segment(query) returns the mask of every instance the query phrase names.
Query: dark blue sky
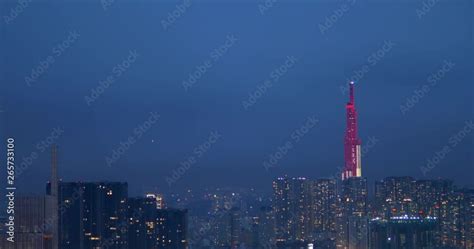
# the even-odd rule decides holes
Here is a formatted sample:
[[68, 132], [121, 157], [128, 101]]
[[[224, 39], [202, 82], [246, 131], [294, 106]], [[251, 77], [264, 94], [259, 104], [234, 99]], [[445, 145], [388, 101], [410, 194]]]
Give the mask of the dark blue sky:
[[[420, 168], [447, 145], [451, 149], [424, 177], [444, 177], [455, 179], [460, 185], [469, 183], [473, 174], [473, 132], [465, 123], [473, 118], [473, 3], [469, 0], [439, 1], [423, 11], [423, 1], [368, 0], [344, 1], [319, 0], [294, 2], [278, 0], [262, 14], [259, 7], [264, 1], [191, 1], [189, 7], [182, 1], [116, 1], [104, 8], [100, 1], [32, 1], [15, 16], [10, 11], [18, 5], [16, 1], [4, 0], [0, 6], [0, 60], [0, 121], [3, 141], [8, 135], [16, 138], [17, 162], [35, 152], [39, 155], [18, 178], [19, 188], [26, 192], [41, 192], [49, 173], [49, 152], [38, 151], [37, 143], [46, 140], [56, 126], [65, 130], [54, 142], [60, 143], [60, 174], [66, 180], [121, 180], [129, 182], [133, 194], [152, 189], [169, 190], [166, 180], [185, 161], [197, 153], [196, 148], [207, 141], [211, 131], [217, 131], [221, 135], [171, 187], [176, 188], [203, 186], [254, 186], [270, 189], [272, 178], [283, 174], [325, 177], [334, 175], [343, 162], [343, 142], [347, 96], [340, 89], [357, 70], [368, 69], [356, 83], [356, 99], [359, 115], [359, 133], [364, 145], [372, 136], [378, 140], [363, 157], [363, 173], [372, 180], [392, 175], [424, 176]], [[266, 171], [262, 163], [281, 146], [292, 139], [291, 134], [303, 125], [311, 115], [320, 120], [274, 167]], [[108, 168], [105, 158], [150, 117], [150, 112], [157, 112], [161, 117]], [[241, 104], [267, 80], [274, 80], [275, 70], [285, 63], [289, 55], [298, 59], [248, 110]], [[84, 99], [108, 77], [122, 73], [89, 107]], [[186, 91], [182, 83], [208, 60], [212, 63], [205, 73]], [[55, 60], [30, 85], [24, 80], [51, 57]], [[127, 70], [112, 69], [129, 57], [130, 51], [136, 51], [139, 55]], [[424, 95], [407, 111], [402, 113], [400, 107], [424, 88]], [[449, 139], [465, 128], [465, 136], [455, 146]], [[225, 45], [228, 51], [216, 60], [212, 50]], [[71, 46], [58, 52], [57, 45], [68, 39]], [[166, 18], [172, 12], [180, 16], [174, 20]], [[229, 36], [237, 38], [226, 46]], [[163, 19], [168, 21], [166, 29], [162, 26]], [[440, 78], [428, 78], [439, 72]], [[320, 24], [328, 28], [321, 33]]]

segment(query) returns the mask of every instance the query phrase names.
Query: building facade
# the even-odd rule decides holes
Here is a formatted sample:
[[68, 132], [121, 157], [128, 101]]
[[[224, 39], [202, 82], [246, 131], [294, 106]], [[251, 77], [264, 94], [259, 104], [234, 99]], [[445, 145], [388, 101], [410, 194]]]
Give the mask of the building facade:
[[341, 194], [339, 199], [338, 212], [336, 216], [337, 222], [337, 232], [336, 247], [343, 249], [364, 249], [368, 247], [368, 191], [366, 178], [360, 177], [352, 177], [342, 181]]
[[393, 217], [388, 220], [383, 220], [375, 219], [370, 222], [370, 244], [369, 249], [428, 249], [437, 248], [435, 240], [436, 232], [437, 220], [433, 218], [422, 218], [405, 215], [400, 217]]
[[60, 182], [58, 194], [59, 208], [59, 244], [61, 249], [94, 249], [98, 248], [117, 249], [127, 249], [127, 212], [128, 184], [120, 182]]

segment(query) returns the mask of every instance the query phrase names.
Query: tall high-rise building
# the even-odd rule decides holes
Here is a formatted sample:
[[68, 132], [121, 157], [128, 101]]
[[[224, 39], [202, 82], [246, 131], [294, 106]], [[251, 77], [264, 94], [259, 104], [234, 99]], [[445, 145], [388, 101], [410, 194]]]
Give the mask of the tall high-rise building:
[[230, 210], [229, 214], [230, 218], [230, 228], [231, 248], [239, 248], [240, 242], [241, 226], [241, 222], [242, 214], [240, 209], [236, 207], [235, 207]]
[[58, 176], [57, 153], [57, 145], [53, 144], [51, 150], [51, 191], [49, 197], [49, 202], [50, 208], [47, 209], [50, 211], [49, 218], [51, 221], [51, 241], [52, 249], [59, 249], [59, 218], [57, 215], [59, 214], [58, 205], [59, 205], [58, 200], [58, 184], [59, 180]]
[[157, 212], [157, 229], [160, 236], [161, 244], [156, 249], [188, 249], [188, 237], [187, 232], [188, 222], [188, 210], [174, 209], [158, 209]]
[[368, 246], [368, 193], [367, 182], [366, 178], [360, 177], [352, 177], [342, 181], [342, 190], [339, 202], [337, 216], [337, 231], [338, 231], [336, 244], [337, 248], [346, 249], [366, 249]]
[[388, 177], [380, 181], [377, 181], [375, 185], [375, 200], [372, 211], [372, 217], [378, 219], [388, 221], [394, 217], [413, 217], [419, 219], [437, 219], [437, 222], [434, 230], [436, 246], [443, 248], [472, 248], [474, 235], [474, 223], [472, 220], [472, 213], [474, 209], [473, 200], [473, 191], [469, 189], [465, 189], [457, 190], [452, 181], [440, 179], [432, 180], [416, 180], [411, 177]]
[[335, 243], [336, 231], [337, 194], [337, 188], [336, 179], [318, 179], [310, 181], [310, 214], [311, 224], [310, 228], [311, 232], [311, 241], [319, 248], [333, 248]]
[[456, 222], [455, 216], [458, 211], [451, 209], [456, 207], [456, 203], [453, 199], [455, 187], [452, 181], [439, 179], [437, 180], [420, 180], [416, 182], [416, 190], [412, 191], [416, 194], [415, 201], [422, 216], [430, 216], [438, 218], [437, 234], [436, 235], [439, 246], [444, 247], [448, 247], [454, 244], [453, 238], [457, 229], [454, 225], [455, 220]]
[[241, 221], [241, 211], [238, 207], [233, 207], [228, 210], [221, 210], [219, 214], [215, 217], [215, 221], [213, 229], [215, 230], [215, 243], [218, 247], [225, 248], [238, 248], [240, 243]]
[[311, 223], [310, 214], [309, 181], [305, 178], [301, 177], [293, 178], [281, 177], [273, 182], [273, 207], [275, 216], [276, 232], [276, 242], [280, 244], [288, 244], [305, 241], [309, 238]]
[[298, 248], [303, 245], [314, 243], [317, 248], [334, 248], [337, 230], [336, 216], [338, 200], [336, 179], [321, 179], [311, 180], [301, 177], [293, 178], [281, 177], [273, 182], [273, 188], [274, 192], [273, 201], [273, 210], [275, 230], [275, 241], [278, 248], [282, 248], [291, 247]]
[[139, 197], [137, 198], [130, 198], [127, 200], [127, 204], [128, 232], [128, 244], [130, 248], [139, 249], [147, 249], [156, 248], [157, 240], [158, 236], [155, 228], [156, 216], [156, 207], [155, 198], [149, 198], [151, 197], [143, 198]]
[[346, 105], [346, 129], [344, 143], [344, 158], [345, 164], [341, 176], [342, 180], [342, 189], [340, 194], [336, 216], [336, 228], [337, 232], [336, 243], [336, 248], [353, 249], [365, 249], [368, 245], [368, 195], [367, 180], [362, 178], [361, 159], [361, 141], [358, 136], [358, 131], [357, 112], [355, 104], [354, 89], [354, 83], [352, 80], [349, 84], [349, 101]]
[[[60, 182], [58, 191], [59, 205], [59, 245], [61, 249], [93, 249], [97, 248], [118, 249], [127, 249], [127, 207], [126, 203], [128, 196], [128, 184], [120, 182]], [[48, 185], [48, 192], [51, 192], [51, 185]]]
[[411, 177], [388, 177], [375, 183], [375, 201], [373, 206], [374, 208], [373, 216], [380, 218], [387, 219], [394, 216], [413, 215], [418, 215], [419, 211], [416, 202], [416, 192], [417, 194], [416, 181]]
[[127, 203], [128, 207], [128, 248], [139, 249], [186, 249], [188, 245], [187, 232], [187, 210], [167, 209], [157, 209], [157, 198], [147, 195], [147, 198], [129, 198]]
[[361, 167], [361, 141], [358, 136], [358, 132], [357, 113], [355, 105], [354, 90], [354, 83], [352, 80], [349, 84], [349, 97], [350, 95], [349, 101], [346, 105], [346, 129], [344, 143], [344, 153], [345, 164], [344, 169], [342, 173], [342, 179], [344, 180], [351, 177], [358, 177], [362, 176]]
[[460, 216], [459, 214], [460, 219], [459, 226], [460, 234], [460, 238], [457, 242], [457, 245], [461, 248], [474, 248], [474, 189], [462, 189], [458, 191], [460, 198]]
[[264, 248], [272, 248], [275, 243], [275, 220], [273, 210], [271, 207], [265, 206], [261, 207], [258, 213], [257, 226], [257, 233], [256, 244], [255, 248], [263, 249]]

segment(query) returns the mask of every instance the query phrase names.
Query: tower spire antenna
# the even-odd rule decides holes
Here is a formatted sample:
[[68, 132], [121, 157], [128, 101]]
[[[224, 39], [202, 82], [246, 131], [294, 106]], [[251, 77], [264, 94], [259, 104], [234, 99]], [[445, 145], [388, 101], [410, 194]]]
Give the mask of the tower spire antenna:
[[347, 179], [351, 177], [359, 177], [362, 175], [361, 170], [361, 142], [357, 134], [357, 113], [355, 104], [354, 99], [354, 80], [349, 83], [349, 101], [346, 105], [346, 127], [344, 147], [345, 167], [342, 177], [343, 180]]
[[353, 104], [354, 104], [354, 83], [355, 83], [354, 81], [350, 81], [349, 83], [350, 91], [350, 103]]
[[58, 231], [59, 208], [58, 205], [58, 180], [57, 149], [57, 145], [53, 144], [51, 148], [51, 185], [51, 195], [50, 199], [52, 203], [51, 204], [51, 217], [53, 221], [51, 234], [52, 236], [52, 249], [58, 249], [59, 244]]

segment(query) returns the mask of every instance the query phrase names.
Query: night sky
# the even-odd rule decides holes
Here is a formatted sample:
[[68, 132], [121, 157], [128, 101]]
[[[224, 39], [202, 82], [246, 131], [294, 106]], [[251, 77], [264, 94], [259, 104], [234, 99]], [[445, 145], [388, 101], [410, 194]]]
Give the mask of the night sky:
[[[461, 186], [472, 181], [474, 129], [468, 122], [474, 119], [473, 84], [474, 56], [473, 51], [474, 3], [469, 0], [443, 0], [437, 1], [403, 0], [223, 1], [192, 0], [188, 1], [149, 0], [129, 1], [58, 1], [34, 0], [19, 8], [17, 1], [3, 0], [0, 7], [0, 121], [2, 142], [8, 137], [15, 137], [17, 166], [36, 152], [36, 157], [18, 177], [19, 192], [42, 193], [49, 174], [49, 142], [59, 143], [60, 176], [67, 181], [119, 180], [128, 182], [132, 195], [152, 190], [164, 192], [203, 186], [238, 186], [270, 189], [272, 178], [283, 175], [317, 177], [333, 177], [343, 164], [343, 141], [345, 125], [345, 107], [348, 97], [344, 87], [351, 78], [356, 80], [356, 103], [359, 116], [359, 133], [366, 150], [362, 159], [363, 174], [371, 181], [392, 175], [408, 175], [418, 178], [448, 177]], [[262, 164], [289, 142], [293, 146], [267, 171]], [[319, 121], [296, 140], [293, 133], [307, 124], [309, 117]], [[86, 100], [109, 76], [108, 87], [91, 102]], [[133, 140], [111, 164], [106, 161], [129, 139]], [[170, 186], [166, 180], [184, 164], [189, 165]], [[246, 105], [250, 94], [257, 94], [253, 105]], [[437, 156], [440, 162], [427, 166], [427, 160]], [[13, 7], [21, 10], [14, 18], [10, 13]], [[200, 76], [193, 81], [189, 75]]]

